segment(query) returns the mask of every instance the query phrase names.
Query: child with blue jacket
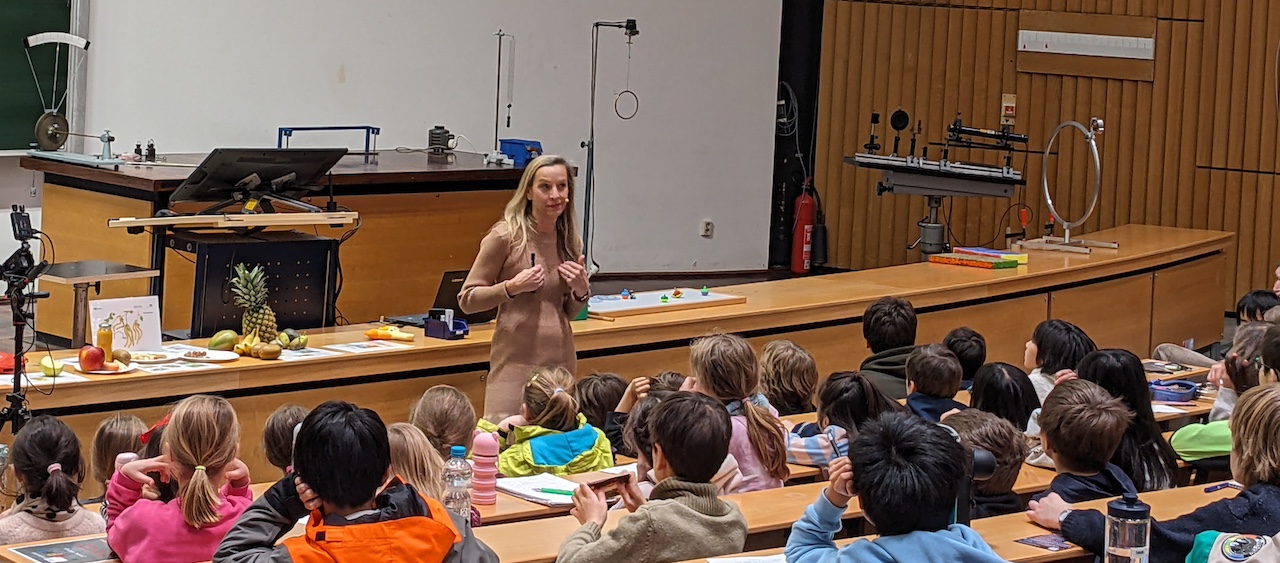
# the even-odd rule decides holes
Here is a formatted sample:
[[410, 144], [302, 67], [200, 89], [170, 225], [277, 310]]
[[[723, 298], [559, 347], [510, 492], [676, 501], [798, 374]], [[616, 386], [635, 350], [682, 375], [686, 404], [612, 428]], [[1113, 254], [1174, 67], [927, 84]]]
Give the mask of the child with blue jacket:
[[498, 431], [502, 437], [498, 468], [503, 477], [516, 477], [547, 473], [560, 475], [584, 473], [613, 467], [613, 454], [611, 444], [602, 430], [591, 425], [581, 413], [575, 393], [574, 376], [562, 367], [547, 367], [534, 370], [522, 392], [521, 414], [507, 419], [495, 426], [482, 419], [478, 425], [485, 432]]
[[[830, 467], [830, 484], [793, 527], [785, 551], [787, 563], [849, 562], [893, 562], [944, 561], [966, 563], [993, 563], [1002, 561], [977, 533], [966, 525], [952, 523], [959, 482], [956, 476], [963, 474], [966, 457], [963, 447], [944, 429], [911, 414], [890, 412], [866, 424], [851, 446], [850, 456], [834, 460]], [[834, 534], [842, 529], [841, 519], [849, 501], [857, 493], [866, 517], [881, 535], [874, 540], [860, 540], [838, 549], [833, 541]]]

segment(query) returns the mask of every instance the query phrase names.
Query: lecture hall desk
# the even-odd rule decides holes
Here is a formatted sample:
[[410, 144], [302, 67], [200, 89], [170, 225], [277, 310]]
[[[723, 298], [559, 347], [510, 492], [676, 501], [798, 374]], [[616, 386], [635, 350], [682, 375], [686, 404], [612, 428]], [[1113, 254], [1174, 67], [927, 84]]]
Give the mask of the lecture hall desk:
[[[592, 319], [573, 323], [581, 373], [613, 371], [628, 378], [667, 370], [688, 371], [688, 340], [716, 330], [743, 333], [757, 348], [774, 339], [788, 338], [811, 351], [823, 374], [857, 368], [867, 353], [861, 335], [861, 315], [869, 303], [892, 294], [910, 299], [919, 310], [919, 342], [935, 342], [955, 326], [968, 325], [987, 336], [990, 360], [1021, 363], [1023, 344], [1037, 323], [1052, 316], [1080, 324], [1100, 346], [1145, 351], [1153, 342], [1212, 341], [1220, 340], [1224, 250], [1232, 241], [1232, 233], [1131, 225], [1093, 233], [1091, 239], [1119, 241], [1120, 250], [1096, 250], [1092, 256], [1032, 251], [1029, 266], [997, 271], [924, 263], [862, 271], [731, 286], [720, 290], [749, 298], [741, 304], [618, 318], [613, 322]], [[162, 375], [130, 374], [90, 377], [88, 382], [60, 383], [51, 395], [28, 394], [31, 409], [61, 415], [74, 428], [86, 447], [98, 422], [115, 411], [132, 412], [149, 421], [159, 420], [171, 402], [194, 393], [218, 393], [230, 398], [240, 417], [246, 460], [255, 476], [273, 474], [256, 442], [266, 417], [282, 403], [293, 402], [308, 408], [328, 399], [345, 399], [379, 411], [387, 422], [406, 421], [411, 402], [428, 387], [445, 382], [464, 390], [476, 405], [481, 405], [492, 327], [478, 325], [465, 340], [419, 339], [403, 350], [290, 362], [242, 359], [213, 370]], [[361, 326], [312, 331], [312, 347], [362, 340]]]
[[[483, 155], [458, 151], [444, 158], [385, 150], [368, 164], [363, 156], [346, 156], [332, 170], [337, 203], [360, 213], [364, 226], [341, 249], [342, 270], [346, 279], [337, 305], [345, 317], [360, 323], [391, 315], [421, 313], [430, 308], [443, 272], [469, 269], [485, 233], [499, 218], [523, 171], [507, 165], [486, 165]], [[190, 328], [194, 266], [151, 234], [129, 235], [124, 229], [107, 227], [107, 220], [122, 217], [147, 218], [168, 207], [170, 195], [195, 168], [191, 167], [122, 165], [117, 172], [23, 156], [20, 166], [44, 173], [41, 228], [53, 241], [60, 261], [98, 259], [162, 269], [163, 275], [153, 286], [145, 280], [103, 283], [101, 298], [161, 294], [164, 330]], [[53, 284], [42, 285], [52, 296], [39, 304], [39, 332], [65, 338], [70, 336], [71, 289]], [[168, 163], [198, 165], [208, 154], [163, 154]], [[297, 230], [338, 239], [350, 226], [334, 229], [301, 227]], [[323, 208], [328, 190], [309, 199]], [[183, 205], [178, 211], [194, 212], [208, 204]]]

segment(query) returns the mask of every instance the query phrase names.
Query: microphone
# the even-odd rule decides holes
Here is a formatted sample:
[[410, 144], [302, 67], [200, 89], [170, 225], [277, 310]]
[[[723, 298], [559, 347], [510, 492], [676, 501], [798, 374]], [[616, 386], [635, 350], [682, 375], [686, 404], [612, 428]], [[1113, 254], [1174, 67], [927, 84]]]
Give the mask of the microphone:
[[626, 36], [631, 37], [637, 36], [640, 33], [638, 29], [637, 22], [635, 19], [627, 19], [624, 27]]

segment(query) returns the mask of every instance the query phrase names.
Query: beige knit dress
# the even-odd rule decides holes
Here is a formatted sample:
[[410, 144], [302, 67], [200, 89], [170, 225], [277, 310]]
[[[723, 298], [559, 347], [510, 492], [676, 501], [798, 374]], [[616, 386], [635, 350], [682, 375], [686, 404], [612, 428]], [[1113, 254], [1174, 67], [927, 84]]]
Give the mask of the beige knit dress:
[[[513, 248], [509, 229], [504, 221], [499, 221], [482, 240], [479, 252], [459, 295], [459, 305], [465, 314], [497, 308], [498, 313], [491, 345], [490, 368], [486, 381], [484, 418], [495, 423], [510, 415], [519, 413], [523, 387], [534, 368], [546, 366], [561, 366], [576, 374], [576, 357], [570, 320], [579, 314], [587, 302], [573, 299], [571, 289], [556, 270], [566, 257], [560, 256], [555, 234], [538, 234], [523, 248]], [[545, 277], [544, 286], [533, 292], [509, 296], [505, 288], [506, 282], [533, 265], [533, 261], [543, 266]]]

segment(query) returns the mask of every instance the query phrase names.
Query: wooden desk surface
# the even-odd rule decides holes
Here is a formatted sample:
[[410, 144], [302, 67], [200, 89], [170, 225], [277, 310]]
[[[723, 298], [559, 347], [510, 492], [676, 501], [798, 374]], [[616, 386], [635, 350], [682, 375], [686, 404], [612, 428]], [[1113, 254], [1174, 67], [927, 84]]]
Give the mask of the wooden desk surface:
[[[1049, 533], [1050, 532], [1029, 521], [1024, 514], [1019, 513], [974, 520], [972, 526], [1003, 560], [1019, 563], [1036, 563], [1075, 560], [1092, 561], [1094, 557], [1077, 546], [1057, 553], [1019, 543], [1015, 540]], [[1193, 486], [1142, 494], [1142, 499], [1152, 506], [1152, 516], [1159, 520], [1167, 520], [1187, 514], [1202, 506], [1218, 500], [1234, 497], [1238, 492], [1231, 488], [1204, 494], [1204, 486]], [[740, 556], [767, 556], [783, 553], [782, 547], [744, 553]], [[1088, 508], [1104, 510], [1109, 499], [1076, 504], [1076, 508]], [[842, 547], [854, 542], [873, 539], [874, 535], [865, 537], [836, 540], [837, 546]], [[691, 560], [700, 563], [705, 560]]]
[[[1121, 250], [1082, 255], [1033, 251], [1029, 266], [997, 271], [924, 263], [854, 272], [724, 287], [721, 291], [749, 298], [745, 304], [619, 318], [615, 321], [590, 320], [574, 322], [575, 344], [579, 352], [624, 354], [633, 347], [660, 342], [677, 343], [717, 330], [733, 332], [769, 330], [828, 322], [857, 322], [866, 306], [878, 298], [891, 295], [909, 298], [917, 308], [954, 306], [965, 301], [1038, 290], [1141, 270], [1219, 251], [1229, 244], [1233, 235], [1223, 232], [1131, 225], [1090, 234], [1092, 239], [1121, 241]], [[467, 339], [450, 341], [420, 338], [407, 349], [362, 355], [357, 363], [347, 355], [300, 362], [268, 362], [244, 358], [212, 370], [162, 375], [133, 374], [89, 377], [88, 382], [62, 383], [51, 396], [32, 394], [28, 397], [34, 410], [75, 407], [81, 412], [93, 412], [89, 405], [182, 397], [195, 393], [237, 391], [286, 385], [326, 386], [327, 381], [427, 370], [483, 369], [488, 360], [492, 326], [476, 327]], [[312, 347], [363, 340], [357, 331], [323, 331], [312, 338]]]
[[[456, 151], [448, 158], [429, 157], [422, 153], [399, 153], [393, 150], [382, 150], [375, 160], [366, 163], [364, 156], [346, 156], [332, 169], [334, 186], [343, 186], [412, 183], [491, 181], [509, 182], [507, 189], [511, 189], [524, 171], [508, 165], [485, 165], [485, 155]], [[18, 161], [22, 168], [62, 176], [145, 191], [172, 191], [191, 174], [193, 167], [122, 165], [118, 171], [80, 166], [67, 163], [24, 156]], [[163, 155], [169, 163], [199, 165], [209, 153], [180, 153]]]

